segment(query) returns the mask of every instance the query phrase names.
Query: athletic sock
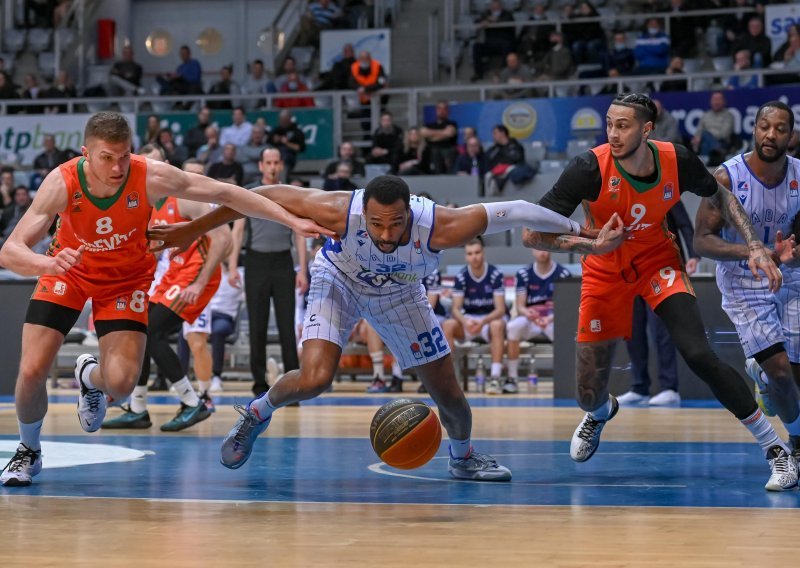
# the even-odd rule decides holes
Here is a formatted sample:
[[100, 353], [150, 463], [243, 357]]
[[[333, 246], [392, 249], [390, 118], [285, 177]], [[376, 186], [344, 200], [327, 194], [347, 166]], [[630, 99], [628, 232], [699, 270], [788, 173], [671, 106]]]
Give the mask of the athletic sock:
[[257, 398], [250, 402], [248, 408], [254, 411], [256, 415], [260, 418], [262, 422], [269, 419], [278, 407], [274, 406], [269, 399], [269, 391], [264, 393]]
[[33, 423], [27, 424], [18, 421], [18, 425], [20, 434], [20, 441], [26, 446], [35, 451], [39, 451], [41, 449], [40, 436], [40, 431], [44, 420], [42, 419]]
[[790, 436], [800, 436], [800, 412], [797, 417], [793, 422], [789, 423], [784, 422], [784, 425], [787, 431]]
[[147, 409], [148, 385], [136, 385], [130, 399], [130, 408], [133, 413], [144, 413]]
[[519, 375], [519, 359], [511, 360], [510, 358], [507, 363], [508, 367], [508, 373], [509, 377], [514, 379], [518, 379]]
[[97, 387], [92, 383], [90, 375], [93, 369], [99, 365], [96, 363], [89, 363], [84, 366], [80, 375], [80, 380], [87, 389], [96, 389]]
[[493, 378], [499, 378], [502, 372], [502, 363], [496, 362], [492, 362], [490, 372], [490, 376]]
[[451, 457], [459, 459], [465, 458], [470, 454], [471, 450], [471, 439], [469, 438], [462, 440], [456, 440], [451, 438], [449, 445], [449, 450]]
[[172, 384], [182, 403], [188, 406], [195, 407], [200, 403], [199, 397], [198, 397], [187, 376], [184, 376], [182, 379]]
[[372, 361], [373, 369], [373, 376], [382, 379], [384, 378], [384, 355], [383, 351], [378, 351], [370, 353], [370, 357]]
[[202, 396], [202, 394], [206, 394], [210, 388], [211, 382], [210, 380], [206, 381], [198, 380], [199, 392]]
[[392, 368], [391, 373], [392, 371], [392, 375], [401, 378], [403, 373], [401, 368], [397, 360], [393, 358]]
[[772, 426], [763, 414], [759, 408], [753, 414], [740, 421], [753, 435], [761, 447], [765, 456], [768, 449], [777, 445], [784, 449], [787, 453], [791, 453], [789, 449], [786, 445], [779, 437]]
[[607, 419], [610, 415], [612, 409], [612, 405], [610, 395], [608, 400], [602, 405], [597, 409], [589, 413], [594, 419], [602, 421]]

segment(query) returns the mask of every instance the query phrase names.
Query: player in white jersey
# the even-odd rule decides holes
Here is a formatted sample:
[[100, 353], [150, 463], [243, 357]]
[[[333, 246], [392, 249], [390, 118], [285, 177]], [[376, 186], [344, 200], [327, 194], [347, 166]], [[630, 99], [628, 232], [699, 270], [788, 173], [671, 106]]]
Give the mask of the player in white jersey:
[[[622, 240], [622, 225], [617, 215], [599, 232], [587, 231], [565, 217], [524, 201], [489, 203], [454, 209], [439, 207], [427, 199], [410, 195], [407, 184], [396, 176], [379, 176], [354, 193], [332, 192], [278, 185], [261, 187], [254, 191], [274, 199], [293, 213], [303, 211], [341, 237], [337, 240], [328, 240], [315, 259], [303, 332], [304, 347], [300, 369], [284, 374], [268, 392], [238, 410], [242, 416], [222, 444], [221, 463], [235, 470], [247, 461], [257, 436], [267, 428], [274, 410], [293, 402], [310, 399], [324, 392], [332, 382], [342, 350], [354, 324], [363, 316], [379, 333], [404, 368], [413, 367], [438, 406], [440, 417], [450, 439], [449, 471], [455, 478], [505, 482], [511, 478], [511, 472], [488, 455], [476, 453], [471, 446], [471, 410], [456, 378], [449, 347], [426, 296], [421, 280], [439, 267], [439, 250], [463, 245], [479, 234], [502, 232], [514, 227], [530, 226], [549, 233], [563, 234], [579, 252], [599, 254], [615, 249]], [[154, 240], [165, 241], [165, 246], [184, 246], [192, 237], [239, 216], [223, 207], [187, 225], [155, 228], [149, 235]]]
[[747, 372], [756, 383], [757, 397], [763, 397], [759, 404], [766, 413], [778, 415], [787, 429], [795, 458], [800, 450], [800, 393], [796, 384], [800, 379], [800, 267], [800, 247], [795, 248], [793, 234], [784, 241], [783, 236], [792, 234], [792, 224], [800, 209], [800, 162], [786, 153], [794, 122], [792, 110], [782, 102], [772, 101], [761, 106], [756, 115], [753, 138], [755, 151], [729, 159], [714, 173], [718, 181], [733, 192], [751, 218], [752, 225], [767, 246], [774, 249], [773, 258], [783, 271], [783, 285], [777, 293], [769, 292], [767, 281], [755, 279], [747, 265], [749, 250], [736, 231], [726, 225], [719, 211], [711, 201], [704, 199], [698, 211], [694, 244], [698, 254], [718, 260], [716, 274], [717, 282], [723, 297], [722, 306], [736, 327], [747, 360]]

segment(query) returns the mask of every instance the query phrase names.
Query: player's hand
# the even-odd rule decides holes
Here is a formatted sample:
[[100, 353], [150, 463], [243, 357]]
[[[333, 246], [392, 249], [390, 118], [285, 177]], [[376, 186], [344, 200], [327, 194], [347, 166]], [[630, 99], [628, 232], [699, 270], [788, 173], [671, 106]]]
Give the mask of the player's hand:
[[696, 272], [698, 267], [699, 259], [695, 258], [689, 258], [685, 264], [685, 271], [688, 275], [692, 275]]
[[613, 251], [623, 242], [624, 232], [624, 224], [620, 216], [615, 212], [607, 223], [603, 227], [596, 238], [594, 239], [593, 254], [606, 254]]
[[797, 244], [795, 241], [795, 235], [791, 235], [784, 240], [782, 231], [777, 231], [775, 239], [775, 246], [772, 257], [773, 261], [776, 265], [785, 264], [790, 265], [796, 260], [795, 255], [795, 248]]
[[305, 237], [320, 238], [321, 236], [330, 237], [337, 237], [335, 232], [320, 225], [310, 219], [296, 218], [291, 227], [296, 232]]
[[473, 335], [477, 335], [480, 331], [482, 327], [481, 322], [477, 320], [473, 319], [467, 319], [465, 327], [467, 332]]
[[760, 281], [762, 277], [759, 272], [763, 272], [769, 281], [769, 290], [776, 293], [780, 288], [782, 284], [782, 276], [781, 272], [773, 260], [769, 250], [761, 243], [752, 243], [749, 248], [750, 254], [749, 253], [748, 265], [755, 279]]
[[194, 304], [202, 293], [206, 285], [198, 282], [194, 282], [182, 290], [179, 295], [180, 299], [188, 304]]
[[234, 270], [228, 270], [228, 283], [233, 287], [238, 289], [241, 288], [241, 277], [238, 268]]
[[178, 250], [174, 254], [178, 254], [187, 250], [199, 235], [195, 231], [190, 224], [185, 222], [166, 225], [155, 225], [148, 229], [146, 233], [147, 238], [152, 241], [150, 251], [153, 252], [159, 252], [171, 248], [175, 248]]
[[296, 273], [296, 289], [301, 295], [306, 293], [309, 288], [309, 284], [307, 275], [304, 270], [300, 270], [300, 271]]
[[61, 275], [67, 272], [74, 266], [80, 262], [85, 246], [81, 245], [78, 249], [64, 248], [58, 254], [53, 257], [46, 257], [47, 263], [42, 275]]

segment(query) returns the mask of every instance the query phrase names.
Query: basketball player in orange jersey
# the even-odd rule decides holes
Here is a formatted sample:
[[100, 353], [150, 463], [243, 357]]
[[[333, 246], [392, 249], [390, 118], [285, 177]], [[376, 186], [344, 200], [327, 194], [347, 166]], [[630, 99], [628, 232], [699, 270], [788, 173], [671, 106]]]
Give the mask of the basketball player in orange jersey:
[[[123, 415], [102, 422], [105, 429], [144, 429], [152, 425], [147, 407], [147, 394], [151, 356], [181, 399], [180, 409], [173, 419], [160, 427], [162, 431], [180, 431], [210, 417], [211, 411], [194, 390], [188, 378], [184, 374], [180, 360], [169, 344], [169, 336], [180, 330], [184, 322], [193, 323], [203, 312], [218, 288], [221, 277], [220, 263], [229, 250], [231, 241], [230, 229], [226, 225], [215, 229], [197, 239], [186, 251], [171, 256], [169, 266], [150, 297], [148, 313], [147, 341], [141, 374], [137, 385], [134, 389], [128, 407], [123, 407]], [[211, 205], [168, 196], [155, 202], [151, 217], [151, 226], [190, 221], [212, 210]], [[160, 148], [147, 144], [139, 153], [152, 160], [164, 162], [165, 158]], [[194, 160], [183, 165], [184, 170], [202, 174], [203, 166]]]
[[[622, 216], [627, 236], [622, 245], [610, 254], [584, 257], [583, 276], [577, 339], [577, 401], [587, 413], [572, 437], [570, 455], [577, 462], [587, 461], [596, 451], [604, 425], [619, 411], [616, 399], [608, 393], [607, 386], [616, 341], [631, 334], [633, 299], [639, 294], [665, 323], [676, 346], [692, 370], [707, 383], [718, 400], [750, 430], [768, 458], [773, 473], [765, 487], [769, 490], [785, 490], [797, 484], [797, 468], [786, 446], [759, 409], [745, 380], [731, 367], [719, 359], [710, 348], [691, 284], [686, 274], [672, 234], [666, 228], [665, 216], [685, 190], [713, 200], [726, 222], [742, 236], [749, 250], [748, 265], [754, 279], [761, 280], [760, 270], [766, 275], [772, 293], [781, 286], [782, 277], [771, 257], [772, 253], [759, 238], [736, 196], [718, 183], [698, 158], [681, 145], [648, 140], [658, 114], [654, 104], [645, 94], [624, 94], [614, 99], [606, 115], [608, 142], [574, 158], [539, 204], [567, 216], [583, 203], [588, 227], [598, 227], [615, 215]], [[561, 236], [525, 231], [524, 245], [547, 250], [568, 250], [572, 245]]]
[[[138, 378], [145, 349], [148, 307], [147, 294], [155, 264], [145, 236], [153, 203], [164, 196], [177, 195], [190, 200], [225, 203], [247, 214], [283, 222], [305, 235], [332, 234], [312, 222], [297, 218], [273, 202], [238, 187], [184, 172], [166, 164], [131, 155], [132, 130], [122, 114], [102, 111], [87, 120], [82, 156], [60, 166], [45, 178], [32, 204], [0, 250], [0, 264], [22, 276], [39, 276], [22, 331], [22, 349], [15, 394], [21, 444], [0, 477], [4, 485], [30, 485], [32, 477], [41, 471], [40, 431], [47, 408], [46, 378], [61, 344], [79, 315], [87, 299], [91, 298], [99, 340], [100, 364], [93, 356], [80, 356], [75, 373], [80, 385], [78, 412], [81, 427], [90, 432], [99, 429], [106, 411], [106, 395], [121, 400], [129, 396]], [[57, 215], [60, 221], [48, 253], [36, 254], [29, 248], [45, 235]]]

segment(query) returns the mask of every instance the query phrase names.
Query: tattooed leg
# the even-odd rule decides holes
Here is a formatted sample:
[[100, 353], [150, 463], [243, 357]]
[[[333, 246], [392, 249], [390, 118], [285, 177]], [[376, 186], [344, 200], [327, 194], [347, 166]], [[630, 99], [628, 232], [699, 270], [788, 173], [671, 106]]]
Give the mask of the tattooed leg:
[[582, 409], [589, 412], [596, 410], [608, 401], [608, 383], [616, 344], [616, 340], [609, 340], [600, 342], [581, 342], [577, 344], [576, 360], [577, 378], [577, 401]]

